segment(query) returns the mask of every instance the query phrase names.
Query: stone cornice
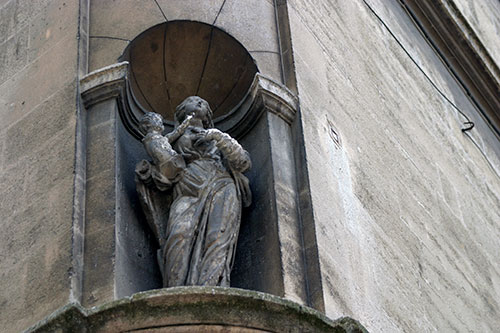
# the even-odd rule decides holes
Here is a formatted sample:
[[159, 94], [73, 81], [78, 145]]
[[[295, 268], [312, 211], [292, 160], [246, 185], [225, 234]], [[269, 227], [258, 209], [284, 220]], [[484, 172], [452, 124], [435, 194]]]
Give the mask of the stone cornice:
[[173, 332], [177, 329], [190, 327], [195, 331], [210, 328], [223, 328], [229, 331], [235, 330], [239, 332], [261, 330], [267, 332], [327, 332], [360, 333], [367, 332], [365, 328], [355, 320], [345, 317], [332, 321], [318, 311], [279, 297], [259, 292], [232, 288], [212, 287], [177, 287], [139, 293], [129, 297], [89, 309], [84, 308], [78, 304], [70, 304], [62, 308], [31, 328], [26, 332], [106, 332], [145, 331], [149, 329], [168, 329]]
[[251, 89], [251, 94], [254, 100], [256, 96], [261, 95], [264, 100], [264, 104], [269, 111], [276, 114], [290, 124], [294, 121], [298, 107], [298, 98], [289, 90], [284, 86], [262, 75], [257, 74]]
[[399, 0], [407, 9], [447, 65], [480, 108], [485, 119], [492, 127], [496, 134], [500, 136], [500, 72], [499, 68], [467, 21], [452, 1], [448, 0]]
[[128, 62], [123, 62], [111, 65], [92, 72], [85, 76], [80, 81], [80, 91], [85, 107], [88, 108], [95, 104], [107, 99], [119, 96], [124, 88], [128, 70]]

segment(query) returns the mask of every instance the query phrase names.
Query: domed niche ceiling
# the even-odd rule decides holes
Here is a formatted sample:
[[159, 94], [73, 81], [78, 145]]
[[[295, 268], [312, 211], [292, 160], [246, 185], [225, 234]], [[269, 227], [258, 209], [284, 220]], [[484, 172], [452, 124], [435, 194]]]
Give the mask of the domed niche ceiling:
[[173, 123], [175, 108], [188, 96], [197, 95], [208, 101], [212, 109], [215, 121], [231, 111], [242, 101], [250, 86], [258, 69], [253, 59], [243, 46], [235, 39], [227, 33], [220, 29], [204, 23], [189, 21], [171, 21], [153, 27], [142, 33], [131, 42], [122, 55], [121, 60], [129, 61], [129, 81], [131, 92], [136, 101], [144, 111], [152, 111], [161, 114], [169, 125]]

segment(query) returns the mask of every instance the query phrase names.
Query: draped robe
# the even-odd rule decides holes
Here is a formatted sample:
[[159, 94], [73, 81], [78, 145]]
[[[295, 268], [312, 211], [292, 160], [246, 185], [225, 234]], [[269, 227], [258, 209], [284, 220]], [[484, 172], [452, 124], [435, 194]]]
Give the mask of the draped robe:
[[251, 165], [248, 153], [233, 139], [226, 135], [220, 141], [200, 139], [200, 129], [190, 126], [174, 144], [174, 150], [178, 153], [161, 165], [146, 161], [140, 162], [136, 169], [136, 183], [141, 203], [148, 223], [157, 237], [160, 248], [158, 252], [158, 260], [163, 277], [163, 283], [165, 287], [189, 285], [229, 286], [230, 274], [234, 259], [234, 254], [240, 225], [242, 205], [250, 205], [251, 197], [247, 178], [243, 174]]

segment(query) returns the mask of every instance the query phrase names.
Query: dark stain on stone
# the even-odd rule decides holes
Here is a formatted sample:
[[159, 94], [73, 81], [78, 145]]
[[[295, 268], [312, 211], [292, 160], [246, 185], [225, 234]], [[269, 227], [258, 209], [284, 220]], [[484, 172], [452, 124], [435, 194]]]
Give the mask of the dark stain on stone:
[[155, 53], [158, 49], [158, 44], [154, 42], [153, 42], [150, 44], [152, 52]]

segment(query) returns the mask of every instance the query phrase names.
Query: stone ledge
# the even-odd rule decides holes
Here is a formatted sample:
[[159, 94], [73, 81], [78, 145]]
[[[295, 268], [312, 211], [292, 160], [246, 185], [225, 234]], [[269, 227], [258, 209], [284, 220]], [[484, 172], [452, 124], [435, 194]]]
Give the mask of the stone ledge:
[[80, 90], [83, 102], [86, 108], [89, 108], [93, 105], [109, 98], [118, 97], [124, 88], [128, 69], [128, 62], [121, 62], [103, 68], [90, 73], [80, 80]]
[[177, 288], [161, 289], [138, 293], [130, 297], [108, 303], [102, 306], [86, 309], [77, 304], [70, 304], [57, 311], [36, 325], [27, 330], [27, 332], [100, 332], [146, 331], [166, 332], [182, 331], [225, 332], [341, 332], [350, 333], [367, 332], [363, 326], [353, 319], [345, 317], [332, 321], [319, 312], [291, 301], [265, 293], [232, 288], [210, 287], [175, 287]]

